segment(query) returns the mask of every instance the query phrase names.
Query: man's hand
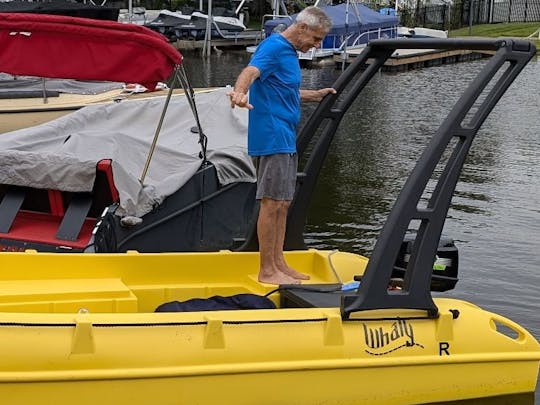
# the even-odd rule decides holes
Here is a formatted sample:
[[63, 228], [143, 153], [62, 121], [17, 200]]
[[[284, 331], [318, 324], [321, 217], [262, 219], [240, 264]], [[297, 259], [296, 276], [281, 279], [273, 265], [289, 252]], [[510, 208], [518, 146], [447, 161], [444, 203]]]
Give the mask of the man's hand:
[[300, 93], [301, 101], [306, 102], [320, 102], [326, 95], [331, 94], [336, 94], [336, 90], [333, 88], [322, 88], [324, 89], [314, 90], [300, 90]]
[[226, 94], [228, 95], [230, 99], [231, 104], [231, 108], [235, 108], [235, 106], [238, 106], [244, 108], [253, 109], [253, 105], [252, 105], [248, 102], [248, 98], [247, 94], [233, 90]]
[[233, 90], [226, 94], [230, 97], [231, 108], [238, 106], [244, 108], [253, 109], [254, 107], [248, 102], [248, 98], [247, 94], [250, 87], [254, 80], [255, 80], [260, 76], [260, 72], [256, 67], [252, 66], [248, 66], [244, 68], [238, 77]]
[[336, 94], [336, 90], [333, 88], [324, 88], [317, 90], [317, 91], [320, 97], [321, 98], [317, 101], [321, 101], [326, 95], [331, 94]]

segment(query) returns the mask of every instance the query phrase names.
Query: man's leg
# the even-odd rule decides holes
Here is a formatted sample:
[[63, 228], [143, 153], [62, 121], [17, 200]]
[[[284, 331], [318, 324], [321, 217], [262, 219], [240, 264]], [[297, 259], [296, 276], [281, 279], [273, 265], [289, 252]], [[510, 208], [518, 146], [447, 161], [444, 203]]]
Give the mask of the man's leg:
[[288, 265], [285, 260], [283, 252], [286, 230], [286, 223], [288, 212], [291, 202], [289, 201], [279, 201], [282, 203], [279, 208], [277, 216], [276, 237], [276, 242], [274, 246], [274, 260], [276, 263], [279, 270], [289, 276], [299, 280], [309, 280], [310, 278], [308, 274], [301, 273], [290, 267]]
[[[298, 280], [288, 275], [281, 271], [275, 259], [276, 244], [279, 244], [279, 239], [283, 245], [283, 238], [278, 236], [278, 230], [279, 217], [284, 201], [280, 201], [267, 198], [261, 199], [257, 225], [257, 230], [259, 243], [260, 259], [260, 270], [258, 278], [259, 281], [272, 284], [299, 284]], [[285, 218], [287, 212], [285, 209]]]

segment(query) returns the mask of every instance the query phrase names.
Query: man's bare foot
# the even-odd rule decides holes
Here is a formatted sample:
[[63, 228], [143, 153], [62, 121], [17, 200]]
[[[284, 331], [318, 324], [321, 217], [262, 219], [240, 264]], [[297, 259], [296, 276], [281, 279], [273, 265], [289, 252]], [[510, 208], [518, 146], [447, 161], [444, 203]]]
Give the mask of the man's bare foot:
[[280, 271], [270, 272], [265, 272], [261, 271], [259, 274], [258, 279], [261, 282], [269, 284], [281, 285], [282, 284], [300, 284], [300, 280], [290, 276]]
[[285, 264], [285, 266], [284, 267], [280, 267], [280, 271], [289, 276], [295, 279], [300, 280], [309, 280], [310, 276], [306, 274], [299, 272]]

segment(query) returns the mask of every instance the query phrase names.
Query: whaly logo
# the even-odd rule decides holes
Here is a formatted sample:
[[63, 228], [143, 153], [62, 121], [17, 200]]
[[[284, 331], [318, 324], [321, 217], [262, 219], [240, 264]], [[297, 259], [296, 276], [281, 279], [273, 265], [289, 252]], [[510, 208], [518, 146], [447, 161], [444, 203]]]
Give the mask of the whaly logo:
[[381, 326], [377, 328], [372, 328], [363, 323], [363, 327], [365, 340], [368, 349], [364, 350], [369, 354], [374, 355], [384, 355], [402, 348], [417, 346], [424, 348], [424, 346], [415, 341], [413, 326], [405, 320], [399, 319], [388, 328], [384, 328]]

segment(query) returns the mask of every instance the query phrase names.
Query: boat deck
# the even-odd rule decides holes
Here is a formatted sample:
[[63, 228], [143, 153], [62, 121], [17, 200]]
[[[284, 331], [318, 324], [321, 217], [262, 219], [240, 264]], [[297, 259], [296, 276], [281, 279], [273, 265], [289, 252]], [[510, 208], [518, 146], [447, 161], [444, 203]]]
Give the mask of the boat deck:
[[[131, 100], [141, 100], [159, 97], [165, 98], [169, 90], [159, 90], [151, 92], [134, 92], [122, 89], [118, 89], [98, 94], [89, 94], [89, 95], [61, 93], [58, 97], [50, 97], [45, 100], [41, 98], [0, 99], [0, 134], [45, 123], [88, 105], [103, 104], [109, 104], [116, 102]], [[183, 95], [185, 90], [176, 88], [173, 92], [173, 96]], [[214, 88], [197, 88], [193, 90], [197, 93], [209, 91]]]
[[[264, 38], [262, 30], [247, 30], [235, 34], [225, 38], [216, 38], [210, 40], [210, 46], [218, 48], [237, 47], [244, 47], [258, 44]], [[181, 51], [201, 49], [205, 47], [205, 40], [178, 40], [172, 43], [173, 46]]]

